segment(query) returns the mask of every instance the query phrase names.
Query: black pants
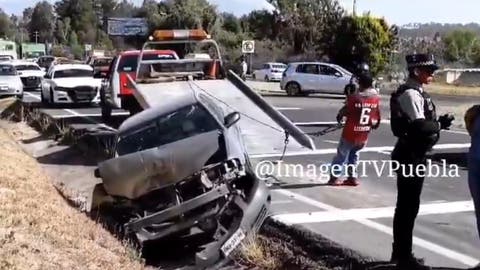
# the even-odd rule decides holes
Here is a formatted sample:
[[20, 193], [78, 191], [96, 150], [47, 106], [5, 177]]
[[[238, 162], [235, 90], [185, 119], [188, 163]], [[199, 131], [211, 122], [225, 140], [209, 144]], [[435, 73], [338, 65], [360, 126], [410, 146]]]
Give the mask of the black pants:
[[420, 198], [424, 181], [424, 177], [410, 177], [415, 171], [414, 169], [412, 174], [409, 170], [407, 165], [404, 173], [401, 168], [397, 173], [397, 201], [393, 223], [393, 236], [394, 240], [393, 247], [394, 256], [400, 259], [410, 256], [412, 252], [412, 243], [414, 224], [419, 210], [420, 202]]

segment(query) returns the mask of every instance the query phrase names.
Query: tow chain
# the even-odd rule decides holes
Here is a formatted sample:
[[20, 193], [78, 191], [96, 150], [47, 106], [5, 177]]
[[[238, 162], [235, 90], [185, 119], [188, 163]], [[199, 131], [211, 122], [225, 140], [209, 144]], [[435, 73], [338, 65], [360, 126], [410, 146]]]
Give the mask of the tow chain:
[[322, 136], [328, 133], [335, 131], [344, 127], [344, 125], [343, 123], [339, 123], [334, 125], [329, 126], [326, 128], [320, 131], [311, 133], [306, 133], [307, 135], [316, 136]]

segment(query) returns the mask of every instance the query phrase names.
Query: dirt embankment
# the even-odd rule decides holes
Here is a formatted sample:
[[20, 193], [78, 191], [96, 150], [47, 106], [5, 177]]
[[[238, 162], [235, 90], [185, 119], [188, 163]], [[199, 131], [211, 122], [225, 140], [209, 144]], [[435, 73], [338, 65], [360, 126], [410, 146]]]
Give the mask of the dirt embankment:
[[73, 207], [69, 206], [53, 186], [50, 180], [43, 172], [39, 164], [24, 152], [9, 136], [6, 131], [0, 128], [0, 269], [144, 269], [142, 262], [137, 254], [133, 253], [127, 246], [122, 244], [106, 230]]

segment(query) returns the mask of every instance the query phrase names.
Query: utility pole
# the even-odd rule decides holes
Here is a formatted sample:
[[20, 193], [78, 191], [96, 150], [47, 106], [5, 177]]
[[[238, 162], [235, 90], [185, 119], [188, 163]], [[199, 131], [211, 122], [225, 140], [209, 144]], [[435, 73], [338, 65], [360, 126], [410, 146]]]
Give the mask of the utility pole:
[[353, 15], [355, 18], [356, 14], [356, 0], [353, 0]]
[[38, 43], [39, 32], [37, 31], [34, 32], [35, 39], [35, 43]]

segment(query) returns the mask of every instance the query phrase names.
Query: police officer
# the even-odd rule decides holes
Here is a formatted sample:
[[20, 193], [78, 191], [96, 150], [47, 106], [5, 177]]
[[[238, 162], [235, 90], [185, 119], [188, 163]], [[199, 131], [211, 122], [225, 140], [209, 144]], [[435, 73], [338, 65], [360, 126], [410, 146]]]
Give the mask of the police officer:
[[393, 248], [391, 261], [397, 264], [399, 269], [431, 269], [424, 265], [422, 260], [416, 259], [412, 251], [412, 239], [415, 220], [419, 211], [420, 200], [424, 179], [424, 175], [417, 174], [416, 166], [421, 164], [426, 165], [426, 155], [438, 141], [441, 129], [448, 129], [454, 119], [452, 115], [443, 115], [437, 119], [435, 106], [429, 95], [423, 90], [423, 85], [432, 82], [434, 72], [439, 68], [433, 55], [422, 54], [406, 55], [409, 75], [408, 80], [393, 93], [390, 100], [391, 120], [391, 130], [398, 139], [392, 154], [392, 159], [400, 164], [400, 168], [397, 172], [397, 201], [393, 224]]

